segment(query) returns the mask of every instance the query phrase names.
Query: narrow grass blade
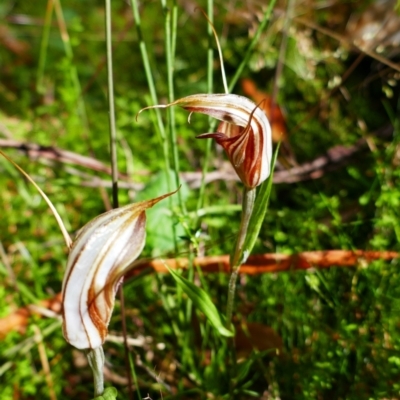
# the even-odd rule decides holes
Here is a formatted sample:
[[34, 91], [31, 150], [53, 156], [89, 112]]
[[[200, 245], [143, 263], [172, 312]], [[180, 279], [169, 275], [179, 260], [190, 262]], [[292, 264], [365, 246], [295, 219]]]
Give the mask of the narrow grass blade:
[[0, 150], [0, 155], [2, 156], [12, 164], [28, 181], [32, 183], [49, 207], [53, 214], [59, 226], [61, 232], [63, 236], [67, 247], [70, 248], [72, 244], [72, 240], [69, 235], [60, 215], [59, 214], [51, 201], [47, 196], [40, 188], [32, 178], [17, 164], [9, 157], [5, 153]]
[[279, 150], [279, 143], [273, 157], [271, 167], [271, 173], [267, 180], [261, 185], [257, 195], [254, 207], [249, 223], [246, 238], [243, 247], [243, 253], [250, 254], [258, 237], [268, 206], [273, 182], [273, 173], [275, 166], [276, 161]]
[[101, 396], [96, 397], [92, 400], [115, 400], [117, 397], [118, 393], [117, 389], [113, 387], [108, 387], [110, 388], [106, 388]]
[[189, 281], [171, 269], [166, 265], [166, 267], [176, 282], [189, 297], [192, 301], [195, 307], [196, 307], [206, 315], [211, 324], [218, 332], [221, 336], [232, 337], [233, 333], [224, 327], [222, 320], [214, 304], [211, 299], [206, 292]]

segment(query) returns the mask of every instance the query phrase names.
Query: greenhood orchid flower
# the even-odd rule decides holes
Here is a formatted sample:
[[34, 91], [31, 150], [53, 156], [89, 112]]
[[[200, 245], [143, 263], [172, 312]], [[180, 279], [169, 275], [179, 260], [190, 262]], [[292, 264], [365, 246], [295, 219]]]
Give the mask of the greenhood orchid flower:
[[62, 290], [63, 316], [63, 333], [65, 338], [70, 344], [79, 349], [96, 349], [104, 343], [107, 333], [107, 329], [113, 309], [116, 292], [123, 279], [123, 276], [140, 254], [145, 244], [145, 225], [146, 219], [145, 210], [149, 208], [172, 193], [154, 199], [133, 204], [111, 210], [95, 218], [82, 228], [71, 248], [63, 281]]
[[196, 94], [179, 99], [167, 105], [159, 105], [147, 107], [139, 111], [139, 113], [146, 109], [155, 108], [165, 108], [177, 105], [189, 111], [208, 115], [221, 121], [216, 132], [201, 134], [196, 138], [214, 138], [225, 150], [233, 166], [244, 185], [250, 189], [259, 185], [268, 178], [271, 172], [270, 167], [272, 156], [272, 144], [270, 124], [264, 112], [248, 98], [233, 94]]

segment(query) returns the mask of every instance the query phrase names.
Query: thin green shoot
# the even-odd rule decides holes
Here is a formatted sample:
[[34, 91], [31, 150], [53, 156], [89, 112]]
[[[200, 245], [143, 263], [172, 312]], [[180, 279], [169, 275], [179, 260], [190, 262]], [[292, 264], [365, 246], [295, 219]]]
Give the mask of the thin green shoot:
[[[174, 99], [174, 57], [176, 45], [173, 41], [176, 40], [177, 30], [177, 18], [171, 18], [171, 10], [167, 7], [166, 0], [161, 0], [161, 5], [165, 15], [164, 27], [165, 31], [165, 46], [167, 71], [168, 99], [169, 103], [173, 103]], [[177, 188], [180, 184], [180, 179], [179, 175], [180, 171], [180, 165], [179, 154], [177, 144], [177, 140], [175, 118], [175, 111], [173, 107], [169, 107], [167, 110], [169, 133], [169, 139], [170, 147], [172, 152], [173, 168], [175, 175], [175, 183]], [[179, 191], [178, 196], [179, 206], [183, 214], [186, 215], [186, 207], [182, 199], [181, 193]], [[174, 1], [173, 8], [176, 8], [176, 4]]]
[[[152, 104], [158, 104], [158, 99], [155, 87], [154, 79], [150, 63], [146, 44], [144, 40], [140, 15], [139, 11], [138, 0], [132, 0], [130, 1], [136, 27], [137, 34], [139, 41], [139, 46], [146, 78], [152, 102]], [[167, 137], [164, 124], [161, 113], [158, 109], [155, 109], [158, 131], [162, 146], [165, 169], [167, 177], [166, 176], [167, 182], [168, 192], [172, 191], [172, 184], [169, 172], [170, 170], [170, 146]], [[176, 229], [175, 224], [171, 222], [171, 233], [174, 240], [175, 247], [177, 248]], [[168, 198], [169, 207], [172, 208], [172, 199]]]
[[111, 0], [105, 0], [105, 16], [106, 38], [107, 71], [108, 92], [109, 122], [110, 144], [112, 179], [112, 188], [113, 208], [119, 208], [118, 193], [118, 171], [117, 148], [117, 137], [115, 115], [114, 92], [113, 67], [112, 48], [112, 34], [111, 11]]
[[261, 34], [264, 30], [271, 17], [276, 1], [277, 0], [272, 0], [269, 4], [262, 21], [259, 25], [252, 40], [247, 48], [246, 52], [229, 85], [229, 91], [232, 91], [242, 74], [245, 67], [247, 66], [251, 56], [255, 47], [258, 43]]
[[44, 94], [45, 89], [44, 84], [44, 74], [47, 56], [47, 51], [49, 40], [51, 24], [54, 6], [53, 0], [48, 0], [47, 3], [45, 17], [44, 21], [42, 38], [41, 40], [39, 58], [37, 76], [36, 85], [36, 89], [39, 93]]
[[72, 244], [72, 240], [69, 235], [63, 222], [61, 216], [60, 216], [52, 202], [31, 177], [17, 164], [9, 157], [2, 151], [0, 149], [0, 154], [12, 164], [27, 180], [33, 184], [33, 185], [38, 191], [49, 207], [53, 214], [57, 222], [64, 239], [66, 245], [69, 250]]
[[71, 64], [70, 67], [70, 75], [72, 83], [74, 88], [76, 101], [77, 101], [77, 107], [78, 113], [81, 119], [83, 127], [86, 133], [89, 131], [89, 125], [86, 111], [86, 107], [82, 97], [82, 91], [78, 74], [76, 66], [73, 62], [73, 52], [71, 43], [63, 11], [60, 0], [52, 0], [54, 4], [54, 9], [56, 17], [60, 32], [60, 35], [64, 46], [64, 50], [67, 57]]
[[211, 29], [213, 33], [216, 43], [218, 51], [220, 61], [220, 65], [223, 83], [224, 89], [226, 94], [229, 94], [229, 91], [227, 83], [222, 52], [221, 46], [219, 42], [218, 36], [214, 26], [212, 22], [205, 12], [200, 8], [201, 11], [208, 22]]

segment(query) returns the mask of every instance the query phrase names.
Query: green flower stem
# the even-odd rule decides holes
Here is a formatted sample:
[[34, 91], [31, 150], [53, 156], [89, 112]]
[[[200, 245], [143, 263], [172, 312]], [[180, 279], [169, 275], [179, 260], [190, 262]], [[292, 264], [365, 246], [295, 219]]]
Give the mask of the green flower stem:
[[[206, 140], [206, 146], [203, 165], [201, 183], [197, 205], [197, 211], [204, 207], [205, 189], [206, 183], [205, 181], [206, 175], [208, 171], [210, 162], [211, 151], [213, 140]], [[208, 41], [207, 60], [207, 92], [212, 95], [213, 91], [213, 58], [214, 54], [212, 45], [213, 37], [213, 33], [212, 28], [209, 23], [207, 26]], [[214, 21], [213, 6], [213, 0], [207, 0], [207, 15], [212, 25]], [[209, 132], [213, 132], [216, 120], [209, 116]]]
[[[161, 0], [161, 5], [165, 15], [165, 37], [166, 59], [167, 72], [168, 94], [168, 102], [171, 103], [175, 100], [174, 89], [174, 60], [176, 45], [175, 41], [177, 34], [177, 8], [176, 1], [173, 0], [172, 9], [167, 6], [167, 0]], [[168, 107], [167, 112], [169, 123], [169, 136], [172, 155], [172, 163], [175, 176], [175, 182], [177, 188], [180, 184], [179, 171], [180, 173], [180, 165], [177, 141], [175, 118], [175, 111], [174, 107]], [[186, 214], [186, 208], [182, 198], [181, 190], [177, 193], [180, 210], [184, 214]]]
[[108, 91], [109, 119], [111, 164], [112, 170], [112, 188], [113, 208], [119, 208], [118, 193], [118, 178], [117, 155], [117, 143], [116, 122], [115, 117], [114, 94], [113, 69], [112, 48], [112, 37], [111, 14], [111, 0], [105, 0], [105, 9], [106, 43], [107, 65]]
[[[105, 17], [106, 39], [107, 68], [108, 88], [109, 120], [111, 165], [112, 171], [112, 190], [113, 208], [119, 208], [118, 187], [118, 170], [117, 147], [117, 134], [115, 113], [114, 94], [113, 68], [112, 47], [112, 41], [111, 0], [105, 0]], [[130, 366], [128, 358], [129, 350], [127, 339], [127, 334], [124, 301], [124, 294], [122, 284], [118, 290], [121, 305], [122, 327], [125, 351], [125, 362], [128, 378], [128, 392], [132, 398], [132, 382], [130, 370]], [[95, 378], [95, 387], [96, 385], [96, 376]]]
[[228, 288], [228, 295], [226, 315], [226, 325], [227, 329], [230, 329], [232, 316], [236, 282], [240, 267], [247, 259], [249, 254], [249, 250], [244, 248], [244, 245], [247, 234], [250, 219], [254, 206], [256, 195], [256, 188], [249, 189], [244, 187], [242, 207], [242, 215], [240, 227], [233, 253], [231, 255], [230, 259], [231, 275]]
[[[138, 0], [131, 0], [131, 6], [135, 22], [141, 56], [151, 98], [152, 104], [159, 104], [159, 103], [156, 91], [155, 82], [152, 71], [146, 44], [144, 40], [139, 9]], [[168, 192], [172, 191], [172, 184], [169, 172], [170, 170], [170, 147], [160, 110], [156, 108], [154, 111], [156, 116], [159, 138], [162, 145], [167, 184]], [[177, 242], [176, 227], [174, 223], [171, 223], [171, 235], [174, 239], [175, 248], [177, 249]], [[169, 207], [172, 209], [172, 199], [171, 196], [168, 200]]]
[[104, 358], [104, 354], [102, 346], [93, 349], [89, 349], [86, 353], [88, 360], [90, 366], [93, 372], [94, 382], [94, 397], [101, 396], [104, 391], [104, 380], [103, 376]]

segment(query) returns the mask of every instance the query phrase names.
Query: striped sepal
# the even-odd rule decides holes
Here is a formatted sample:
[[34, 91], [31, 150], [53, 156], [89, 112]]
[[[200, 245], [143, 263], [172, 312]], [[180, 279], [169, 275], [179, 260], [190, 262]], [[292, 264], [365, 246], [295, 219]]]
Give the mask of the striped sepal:
[[167, 105], [159, 105], [146, 108], [163, 108], [177, 105], [191, 112], [202, 113], [222, 121], [217, 132], [199, 135], [198, 138], [213, 138], [223, 147], [240, 178], [246, 187], [253, 188], [261, 184], [270, 174], [270, 167], [272, 156], [272, 144], [270, 123], [264, 112], [248, 98], [233, 94], [196, 94], [179, 99]]
[[171, 194], [171, 193], [152, 200], [133, 204], [107, 212], [95, 218], [82, 228], [71, 248], [62, 287], [63, 319], [63, 333], [66, 340], [72, 345], [79, 349], [93, 349], [102, 345], [107, 335], [107, 329], [113, 309], [116, 291], [125, 273], [141, 253], [145, 243], [145, 225], [146, 219], [145, 210]]

